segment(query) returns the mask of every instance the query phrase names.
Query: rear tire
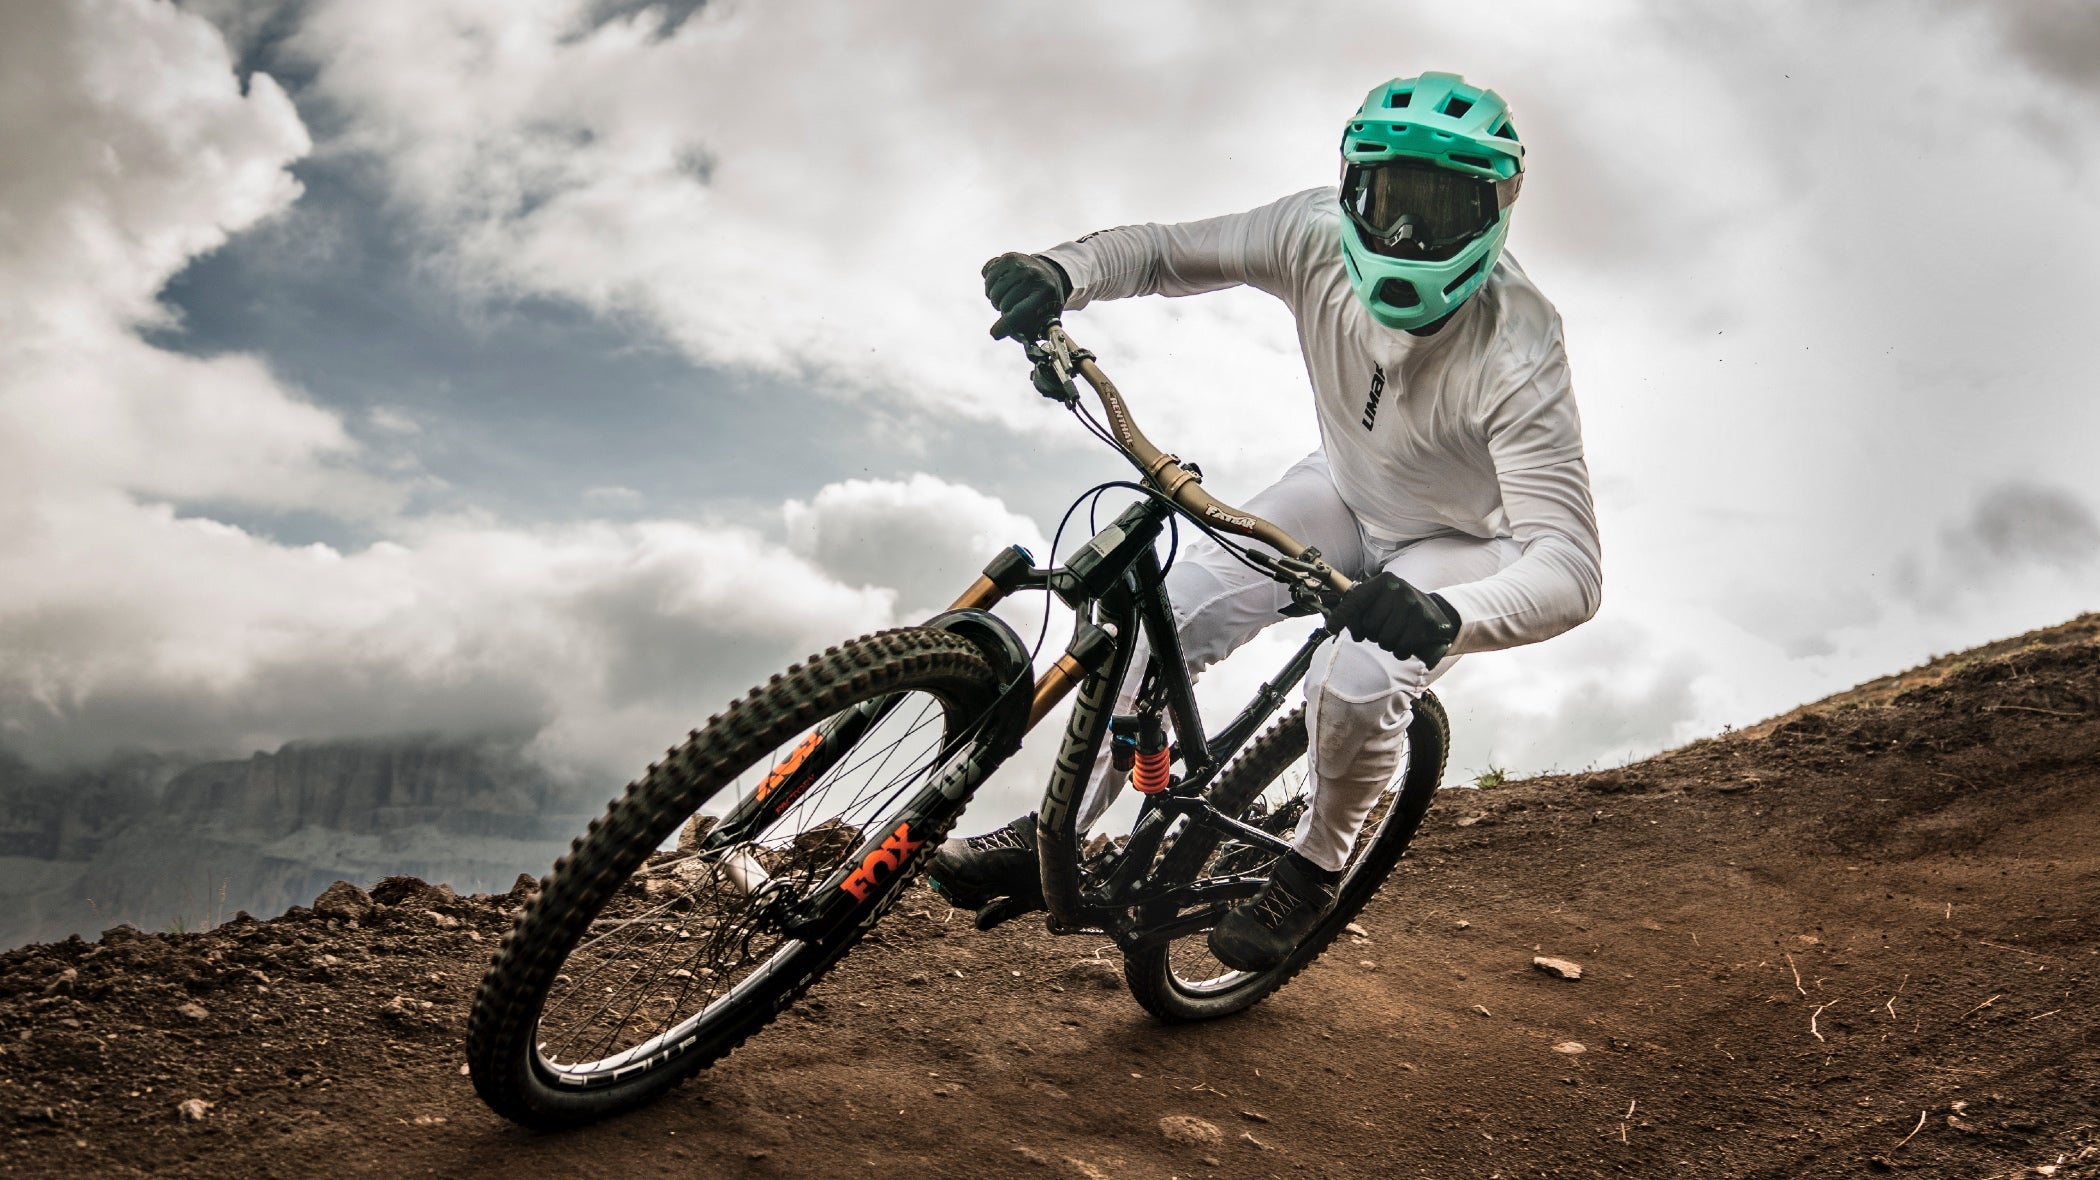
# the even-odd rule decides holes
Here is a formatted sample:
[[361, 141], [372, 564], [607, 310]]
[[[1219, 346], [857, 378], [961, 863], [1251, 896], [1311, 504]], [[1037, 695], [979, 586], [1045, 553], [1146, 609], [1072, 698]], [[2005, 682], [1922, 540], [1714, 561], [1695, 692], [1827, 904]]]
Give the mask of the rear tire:
[[[808, 942], [789, 937], [780, 918], [789, 901], [812, 896], [896, 817], [932, 774], [974, 752], [1000, 687], [992, 666], [969, 640], [949, 632], [916, 627], [863, 637], [790, 669], [717, 716], [638, 780], [572, 845], [506, 936], [478, 990], [468, 1026], [468, 1061], [475, 1088], [495, 1112], [542, 1130], [592, 1121], [647, 1102], [731, 1051], [773, 1019], [841, 958], [894, 901], [943, 838], [969, 794], [917, 817], [910, 849], [843, 886], [861, 900], [848, 925]], [[717, 794], [761, 799], [813, 748], [815, 727], [856, 705], [888, 698], [898, 702], [808, 785], [788, 787], [751, 839], [711, 850], [696, 835], [674, 853], [661, 847]]]
[[[1209, 954], [1206, 930], [1126, 955], [1125, 974], [1135, 1000], [1153, 1015], [1170, 1023], [1212, 1019], [1242, 1011], [1277, 990], [1318, 957], [1379, 889], [1406, 850], [1441, 782], [1449, 743], [1448, 717], [1434, 694], [1425, 692], [1416, 702], [1408, 734], [1408, 755], [1394, 786], [1373, 809], [1347, 865], [1335, 907], [1284, 962], [1263, 972], [1243, 972], [1227, 967]], [[1307, 741], [1302, 706], [1275, 723], [1237, 758], [1209, 791], [1209, 800], [1222, 811], [1287, 839], [1311, 791], [1302, 767]], [[1273, 859], [1253, 848], [1203, 832], [1184, 832], [1162, 855], [1153, 880], [1182, 883], [1221, 871], [1256, 872]]]

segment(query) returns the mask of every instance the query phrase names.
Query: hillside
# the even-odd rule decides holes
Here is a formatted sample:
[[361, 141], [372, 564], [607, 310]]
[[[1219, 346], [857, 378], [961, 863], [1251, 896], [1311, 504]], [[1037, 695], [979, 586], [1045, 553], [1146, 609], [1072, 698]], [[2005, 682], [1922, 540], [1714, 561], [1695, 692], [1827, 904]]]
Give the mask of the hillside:
[[356, 740], [299, 741], [242, 760], [200, 761], [133, 754], [93, 767], [40, 771], [0, 751], [0, 948], [130, 923], [149, 929], [195, 929], [214, 925], [240, 910], [275, 916], [338, 879], [367, 880], [381, 873], [412, 873], [473, 888], [501, 887], [523, 870], [538, 871], [559, 854], [605, 792], [600, 787], [560, 782], [510, 743], [409, 735]]
[[[1164, 1028], [1142, 1014], [1085, 940], [1051, 938], [1029, 920], [981, 935], [917, 888], [858, 952], [774, 1028], [650, 1109], [558, 1137], [522, 1132], [487, 1113], [459, 1071], [469, 994], [521, 893], [463, 898], [404, 879], [330, 893], [322, 908], [185, 935], [112, 934], [0, 954], [0, 1167], [15, 1175], [722, 1175], [1534, 1177], [2100, 1176], [2100, 615], [1916, 668], [1752, 727], [1610, 772], [1546, 777], [1441, 796], [1414, 850], [1360, 919], [1366, 932], [1247, 1015], [1205, 1026]], [[1574, 983], [1532, 969], [1535, 953], [1582, 962]], [[1218, 1136], [1169, 1138], [1162, 1118], [1202, 1119]]]

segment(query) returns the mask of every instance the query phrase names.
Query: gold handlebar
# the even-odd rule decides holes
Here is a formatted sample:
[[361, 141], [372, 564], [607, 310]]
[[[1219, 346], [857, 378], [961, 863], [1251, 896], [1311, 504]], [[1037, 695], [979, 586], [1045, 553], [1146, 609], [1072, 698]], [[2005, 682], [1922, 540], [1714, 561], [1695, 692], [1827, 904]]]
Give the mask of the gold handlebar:
[[1096, 394], [1105, 411], [1113, 439], [1153, 488], [1213, 527], [1259, 541], [1285, 556], [1308, 564], [1310, 571], [1336, 592], [1347, 592], [1354, 583], [1275, 524], [1219, 501], [1202, 488], [1197, 474], [1184, 467], [1176, 456], [1162, 452], [1138, 429], [1122, 396], [1090, 354], [1079, 348], [1059, 323], [1051, 323], [1045, 340], [1060, 368], [1083, 379]]

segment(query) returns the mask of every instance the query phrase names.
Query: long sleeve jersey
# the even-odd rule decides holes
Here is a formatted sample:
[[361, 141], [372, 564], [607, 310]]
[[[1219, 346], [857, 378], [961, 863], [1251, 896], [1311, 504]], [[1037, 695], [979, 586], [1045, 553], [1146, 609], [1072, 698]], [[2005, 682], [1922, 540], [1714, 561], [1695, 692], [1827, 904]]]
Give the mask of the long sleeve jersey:
[[1437, 536], [1510, 537], [1523, 554], [1491, 577], [1439, 590], [1463, 621], [1454, 652], [1501, 649], [1547, 639], [1592, 617], [1601, 599], [1601, 551], [1558, 313], [1505, 251], [1486, 284], [1434, 336], [1418, 337], [1374, 322], [1353, 291], [1340, 250], [1338, 190], [1325, 186], [1243, 213], [1179, 224], [1144, 224], [1099, 231], [1043, 252], [1062, 267], [1074, 286], [1065, 307], [1146, 294], [1183, 296], [1246, 283], [1282, 300], [1294, 314], [1324, 447], [1338, 493], [1371, 537], [1402, 544]]

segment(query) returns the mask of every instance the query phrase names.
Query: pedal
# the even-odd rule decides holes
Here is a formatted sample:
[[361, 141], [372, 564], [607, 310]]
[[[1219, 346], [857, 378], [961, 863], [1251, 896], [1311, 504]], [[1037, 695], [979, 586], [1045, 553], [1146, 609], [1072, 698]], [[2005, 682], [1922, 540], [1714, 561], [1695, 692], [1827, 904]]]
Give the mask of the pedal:
[[996, 900], [977, 911], [974, 921], [975, 928], [980, 931], [989, 931], [1009, 920], [1033, 912], [1045, 911], [1045, 907], [1039, 899], [1007, 897]]

